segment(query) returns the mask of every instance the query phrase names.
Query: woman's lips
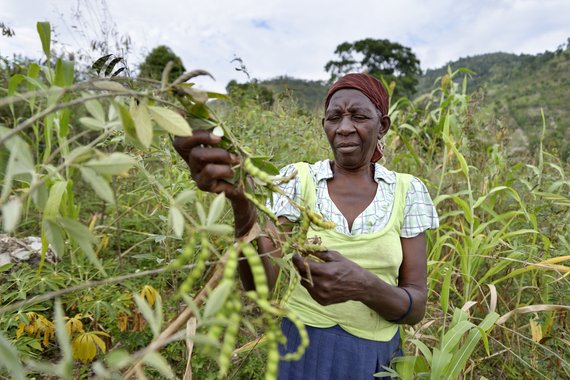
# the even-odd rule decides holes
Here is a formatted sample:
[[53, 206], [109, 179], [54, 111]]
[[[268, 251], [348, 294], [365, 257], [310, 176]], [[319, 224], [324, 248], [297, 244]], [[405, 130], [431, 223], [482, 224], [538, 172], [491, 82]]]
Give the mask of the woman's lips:
[[359, 145], [355, 144], [340, 144], [338, 145], [337, 146], [337, 151], [344, 153], [349, 153], [354, 151], [358, 149]]

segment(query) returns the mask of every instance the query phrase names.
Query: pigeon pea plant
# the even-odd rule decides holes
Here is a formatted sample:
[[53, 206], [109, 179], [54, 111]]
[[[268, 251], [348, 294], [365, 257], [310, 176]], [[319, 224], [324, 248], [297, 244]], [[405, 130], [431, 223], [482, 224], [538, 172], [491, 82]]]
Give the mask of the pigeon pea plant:
[[[263, 157], [256, 156], [234, 136], [228, 126], [220, 122], [205, 103], [212, 98], [225, 99], [224, 95], [195, 89], [190, 81], [197, 76], [210, 74], [202, 70], [189, 71], [169, 83], [170, 64], [165, 67], [161, 81], [136, 81], [122, 76], [121, 59], [108, 54], [100, 58], [92, 65], [92, 78], [77, 82], [73, 63], [59, 58], [54, 61], [51, 56], [49, 23], [39, 22], [37, 28], [46, 57], [45, 64], [31, 64], [26, 73], [10, 77], [5, 97], [0, 100], [0, 108], [9, 109], [11, 116], [9, 124], [0, 125], [0, 148], [2, 152], [2, 184], [0, 202], [4, 232], [16, 235], [29, 220], [36, 220], [42, 243], [40, 272], [43, 266], [47, 249], [51, 246], [60, 259], [68, 257], [77, 265], [83, 265], [83, 257], [96, 269], [97, 285], [113, 283], [135, 276], [110, 277], [101, 257], [108, 243], [108, 235], [98, 235], [98, 218], [93, 217], [88, 225], [81, 221], [80, 189], [89, 188], [107, 205], [117, 206], [116, 183], [138, 173], [159, 190], [159, 194], [168, 204], [168, 224], [174, 238], [187, 240], [181, 253], [157, 271], [191, 269], [175, 294], [188, 305], [165, 329], [161, 297], [145, 288], [134, 299], [139, 315], [144, 317], [154, 335], [151, 343], [132, 354], [110, 345], [111, 337], [105, 330], [85, 331], [83, 322], [89, 315], [76, 314], [72, 319], [64, 316], [66, 305], [59, 300], [62, 295], [95, 285], [85, 283], [19, 301], [13, 300], [0, 308], [0, 317], [16, 315], [19, 321], [15, 341], [25, 334], [36, 337], [42, 334], [45, 347], [56, 337], [62, 357], [57, 364], [21, 357], [5, 332], [0, 333], [0, 364], [13, 378], [25, 378], [26, 374], [38, 371], [71, 379], [74, 358], [89, 363], [99, 354], [109, 351], [105, 362], [96, 360], [91, 369], [101, 378], [142, 375], [143, 366], [148, 365], [167, 377], [173, 377], [173, 371], [158, 350], [174, 340], [181, 340], [179, 330], [192, 318], [197, 319], [200, 333], [190, 338], [216, 350], [220, 378], [227, 374], [244, 316], [236, 273], [237, 262], [242, 254], [251, 266], [256, 289], [245, 293], [246, 298], [259, 308], [264, 325], [267, 354], [266, 379], [276, 378], [279, 355], [276, 343], [283, 340], [276, 318], [286, 316], [301, 330], [302, 342], [297, 353], [289, 354], [286, 359], [298, 359], [309, 342], [304, 327], [293, 313], [283, 308], [276, 295], [270, 294], [261, 260], [252, 242], [261, 230], [258, 224], [245, 238], [234, 240], [231, 236], [234, 229], [220, 221], [224, 213], [224, 194], [215, 197], [209, 206], [198, 200], [197, 192], [189, 188], [174, 194], [154, 177], [139, 153], [159, 150], [166, 135], [190, 136], [193, 129], [211, 129], [223, 138], [221, 145], [241, 157], [241, 164], [235, 167], [235, 183], [244, 187], [247, 196], [263, 214], [276, 222], [275, 217], [265, 205], [265, 197], [281, 182], [292, 179], [279, 177], [277, 169]], [[321, 217], [299, 205], [306, 221], [305, 226], [284, 239], [285, 246], [303, 250], [307, 229], [311, 223], [331, 228]], [[25, 309], [56, 297], [53, 319]], [[120, 330], [129, 322], [126, 314], [116, 314]], [[200, 282], [206, 270], [213, 266], [207, 283]], [[23, 103], [28, 116], [21, 118], [17, 111]], [[280, 263], [294, 276], [287, 258]], [[195, 212], [188, 212], [187, 203], [194, 203]]]

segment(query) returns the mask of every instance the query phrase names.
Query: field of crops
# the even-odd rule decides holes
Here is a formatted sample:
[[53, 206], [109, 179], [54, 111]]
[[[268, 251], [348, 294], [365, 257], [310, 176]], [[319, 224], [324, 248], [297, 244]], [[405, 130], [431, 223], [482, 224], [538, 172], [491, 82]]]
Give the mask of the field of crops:
[[[280, 262], [283, 273], [273, 294], [268, 293], [264, 276], [255, 276], [257, 291], [243, 291], [235, 272], [240, 251], [254, 268], [259, 260], [249, 239], [234, 240], [231, 210], [224, 197], [200, 192], [191, 181], [188, 168], [172, 147], [172, 135], [186, 136], [194, 129], [214, 129], [224, 136], [223, 144], [242, 158], [235, 175], [259, 207], [259, 226], [273, 216], [261, 210], [275, 179], [276, 168], [298, 161], [314, 162], [332, 156], [321, 127], [321, 114], [304, 110], [290, 97], [281, 97], [269, 108], [252, 100], [235, 104], [225, 95], [194, 89], [192, 79], [207, 72], [190, 71], [171, 81], [166, 66], [161, 81], [140, 81], [116, 74], [112, 57], [102, 57], [88, 73], [78, 74], [71, 62], [50, 57], [49, 23], [37, 24], [46, 57], [45, 64], [29, 63], [0, 84], [0, 162], [2, 227], [1, 247], [27, 246], [25, 237], [39, 237], [36, 258], [23, 263], [18, 260], [0, 265], [0, 377], [15, 378], [191, 378], [275, 378], [278, 359], [279, 317], [297, 318], [281, 304], [289, 284], [297, 276], [287, 255]], [[476, 120], [477, 104], [467, 91], [465, 74], [460, 70], [441, 76], [432, 91], [413, 102], [403, 98], [391, 101], [390, 112], [392, 123], [382, 164], [391, 170], [414, 174], [427, 185], [440, 216], [440, 229], [428, 233], [428, 312], [421, 324], [400, 327], [405, 353], [387, 371], [396, 379], [564, 379], [570, 377], [570, 276], [570, 183], [568, 165], [541, 145], [537, 151], [512, 150], [511, 132], [493, 120]], [[304, 232], [299, 228], [284, 244], [285, 253], [297, 249]], [[545, 114], [537, 130], [546, 130]]]

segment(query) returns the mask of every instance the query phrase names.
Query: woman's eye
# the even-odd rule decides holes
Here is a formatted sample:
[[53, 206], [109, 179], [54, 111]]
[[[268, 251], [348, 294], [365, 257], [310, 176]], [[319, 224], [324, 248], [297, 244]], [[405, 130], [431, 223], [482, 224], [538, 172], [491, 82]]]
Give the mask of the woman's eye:
[[354, 114], [353, 119], [361, 121], [369, 119], [368, 118], [368, 117], [364, 115], [355, 115]]

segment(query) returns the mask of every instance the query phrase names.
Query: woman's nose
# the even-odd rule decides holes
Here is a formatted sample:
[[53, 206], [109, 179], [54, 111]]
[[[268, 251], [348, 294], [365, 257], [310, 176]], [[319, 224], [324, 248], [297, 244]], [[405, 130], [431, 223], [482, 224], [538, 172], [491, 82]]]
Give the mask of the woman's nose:
[[354, 124], [350, 116], [351, 115], [347, 115], [343, 116], [340, 122], [340, 124], [337, 130], [337, 133], [344, 135], [350, 134], [355, 132]]

